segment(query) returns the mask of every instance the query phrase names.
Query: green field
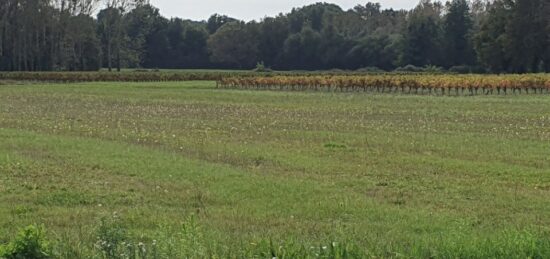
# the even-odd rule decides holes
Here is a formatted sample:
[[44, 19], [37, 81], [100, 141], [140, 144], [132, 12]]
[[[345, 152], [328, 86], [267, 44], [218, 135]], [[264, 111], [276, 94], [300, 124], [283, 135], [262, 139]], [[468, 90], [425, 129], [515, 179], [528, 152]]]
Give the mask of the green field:
[[338, 254], [351, 257], [544, 258], [550, 257], [550, 99], [543, 95], [450, 97], [347, 93], [326, 93], [217, 90], [214, 82], [176, 82], [172, 83], [107, 83], [0, 85], [0, 244], [6, 244], [14, 239], [18, 231], [29, 225], [44, 226], [49, 245], [57, 257], [68, 258], [108, 257], [110, 250], [99, 244], [109, 237], [120, 255], [128, 244], [146, 248], [151, 259], [154, 251], [161, 257], [247, 257], [334, 257]]

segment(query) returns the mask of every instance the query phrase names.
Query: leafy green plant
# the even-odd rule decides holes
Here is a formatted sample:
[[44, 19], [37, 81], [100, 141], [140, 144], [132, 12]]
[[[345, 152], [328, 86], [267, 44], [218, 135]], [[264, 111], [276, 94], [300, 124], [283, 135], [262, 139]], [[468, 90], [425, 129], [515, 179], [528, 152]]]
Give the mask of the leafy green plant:
[[11, 259], [21, 259], [26, 258], [39, 259], [43, 259], [52, 258], [52, 250], [50, 245], [45, 236], [45, 230], [43, 226], [32, 225], [25, 228], [19, 232], [14, 240], [5, 246], [0, 247], [0, 258]]
[[113, 259], [118, 258], [124, 258], [125, 253], [122, 251], [128, 248], [126, 242], [127, 236], [127, 232], [116, 215], [111, 218], [102, 218], [100, 224], [96, 231], [97, 239], [95, 247], [101, 254], [105, 258]]

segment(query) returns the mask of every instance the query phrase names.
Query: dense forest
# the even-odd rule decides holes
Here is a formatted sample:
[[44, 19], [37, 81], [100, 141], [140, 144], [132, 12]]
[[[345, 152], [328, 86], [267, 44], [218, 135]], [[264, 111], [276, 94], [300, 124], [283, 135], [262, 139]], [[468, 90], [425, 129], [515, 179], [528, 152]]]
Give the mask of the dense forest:
[[550, 71], [550, 0], [454, 0], [446, 2], [423, 0], [412, 10], [381, 9], [380, 4], [370, 2], [345, 11], [335, 4], [319, 3], [294, 9], [287, 13], [257, 21], [245, 22], [238, 19], [216, 14], [204, 21], [194, 21], [177, 18], [168, 19], [146, 0], [1, 0], [0, 5], [0, 71], [65, 71], [131, 68], [218, 68], [249, 69], [261, 64], [277, 70], [295, 70], [354, 69], [377, 70], [412, 69], [416, 67], [442, 68], [458, 72], [524, 73]]

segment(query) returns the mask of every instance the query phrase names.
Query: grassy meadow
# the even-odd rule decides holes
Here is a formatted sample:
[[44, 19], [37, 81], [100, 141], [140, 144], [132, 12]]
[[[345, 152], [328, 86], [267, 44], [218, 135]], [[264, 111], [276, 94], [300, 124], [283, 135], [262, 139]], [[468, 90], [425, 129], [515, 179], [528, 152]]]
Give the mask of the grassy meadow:
[[550, 98], [542, 95], [454, 97], [351, 93], [251, 91], [215, 89], [215, 82], [142, 83], [0, 84], [0, 245], [8, 246], [21, 230], [30, 225], [43, 234], [54, 258], [131, 258], [132, 252], [142, 258], [238, 258], [307, 257], [334, 258], [357, 257], [428, 258], [549, 258], [550, 252]]

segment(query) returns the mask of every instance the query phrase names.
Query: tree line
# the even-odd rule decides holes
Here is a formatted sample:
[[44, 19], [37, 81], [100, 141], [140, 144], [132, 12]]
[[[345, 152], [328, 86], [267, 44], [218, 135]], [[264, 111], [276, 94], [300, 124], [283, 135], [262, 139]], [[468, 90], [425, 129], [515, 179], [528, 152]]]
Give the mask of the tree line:
[[369, 2], [346, 11], [334, 4], [320, 3], [293, 9], [289, 12], [257, 21], [246, 22], [227, 16], [214, 14], [208, 20], [198, 21], [163, 17], [158, 9], [145, 0], [1, 0], [0, 5], [0, 71], [91, 71], [100, 69], [119, 70], [123, 68], [214, 68], [251, 69], [259, 64], [278, 70], [296, 70], [355, 69], [378, 70], [411, 69], [422, 67], [439, 67], [459, 72], [520, 73], [550, 71], [550, 0], [451, 0], [446, 2], [423, 0], [412, 10], [382, 9], [380, 4]]

